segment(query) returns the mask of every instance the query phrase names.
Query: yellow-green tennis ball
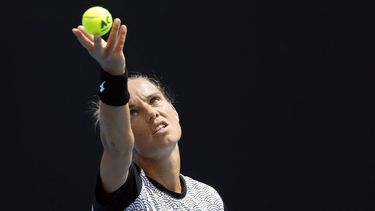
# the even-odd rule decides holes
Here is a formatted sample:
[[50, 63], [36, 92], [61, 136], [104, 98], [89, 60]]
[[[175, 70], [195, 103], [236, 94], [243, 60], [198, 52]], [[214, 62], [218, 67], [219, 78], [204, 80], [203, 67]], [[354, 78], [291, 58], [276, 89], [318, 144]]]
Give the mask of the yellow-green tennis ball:
[[82, 17], [82, 24], [85, 30], [89, 33], [93, 35], [99, 34], [100, 36], [104, 35], [110, 31], [113, 22], [112, 17], [110, 13], [107, 9], [104, 8], [99, 6], [94, 6], [96, 7], [92, 7], [85, 11]]

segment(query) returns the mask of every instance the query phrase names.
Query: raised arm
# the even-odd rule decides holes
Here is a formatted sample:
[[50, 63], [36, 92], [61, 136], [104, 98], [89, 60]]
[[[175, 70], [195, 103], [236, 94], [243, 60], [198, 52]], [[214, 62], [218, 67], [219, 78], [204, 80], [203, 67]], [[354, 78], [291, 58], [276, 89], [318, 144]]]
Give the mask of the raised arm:
[[[132, 160], [132, 152], [134, 144], [134, 137], [131, 129], [129, 108], [128, 104], [117, 106], [108, 105], [100, 101], [99, 112], [100, 122], [99, 120], [101, 141], [104, 149], [100, 166], [100, 175], [103, 185], [104, 190], [108, 192], [112, 192], [118, 189], [126, 181], [128, 174], [128, 170]], [[112, 76], [121, 76], [125, 74], [125, 66], [126, 64], [123, 49], [127, 33], [127, 29], [125, 25], [121, 25], [121, 20], [116, 18], [113, 22], [112, 29], [108, 38], [107, 42], [97, 35], [93, 36], [87, 33], [82, 26], [71, 29], [83, 47], [87, 49], [88, 53], [97, 61], [105, 72]]]

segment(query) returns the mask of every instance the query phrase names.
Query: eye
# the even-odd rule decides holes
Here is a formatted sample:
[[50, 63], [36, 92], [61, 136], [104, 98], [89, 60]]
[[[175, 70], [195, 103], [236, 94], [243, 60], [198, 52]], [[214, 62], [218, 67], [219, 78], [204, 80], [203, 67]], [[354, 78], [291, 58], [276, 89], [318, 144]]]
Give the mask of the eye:
[[155, 96], [150, 99], [150, 103], [151, 105], [159, 103], [161, 101], [161, 97], [159, 96]]
[[131, 118], [133, 118], [137, 116], [138, 115], [138, 111], [135, 109], [130, 109], [130, 114]]

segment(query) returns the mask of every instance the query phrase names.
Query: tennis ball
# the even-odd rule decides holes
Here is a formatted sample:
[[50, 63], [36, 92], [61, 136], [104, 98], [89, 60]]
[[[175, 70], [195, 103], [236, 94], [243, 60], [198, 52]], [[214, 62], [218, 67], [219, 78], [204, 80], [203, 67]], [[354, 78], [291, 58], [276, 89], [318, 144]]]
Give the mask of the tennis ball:
[[106, 9], [100, 6], [94, 6], [85, 11], [82, 17], [82, 24], [85, 30], [89, 33], [93, 35], [99, 34], [100, 36], [104, 35], [110, 31], [113, 22], [112, 17], [109, 11]]

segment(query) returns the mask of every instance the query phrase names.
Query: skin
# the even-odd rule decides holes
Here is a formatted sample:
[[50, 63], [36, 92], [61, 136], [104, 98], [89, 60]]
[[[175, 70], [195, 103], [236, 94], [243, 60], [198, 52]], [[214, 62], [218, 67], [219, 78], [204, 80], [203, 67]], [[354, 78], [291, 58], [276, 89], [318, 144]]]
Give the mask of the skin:
[[[130, 95], [130, 99], [129, 104], [131, 116], [131, 125], [135, 140], [135, 151], [138, 156], [153, 159], [161, 159], [168, 154], [175, 146], [181, 136], [181, 128], [179, 122], [178, 114], [172, 104], [166, 99], [158, 88], [146, 79], [142, 78], [137, 78], [139, 79], [130, 80], [128, 87]], [[163, 131], [153, 135], [153, 126], [159, 122], [164, 122], [168, 125]]]
[[[142, 78], [129, 80], [128, 87], [130, 95], [130, 99], [129, 103], [123, 106], [113, 106], [107, 105], [102, 102], [99, 103], [100, 133], [101, 141], [104, 149], [100, 165], [100, 176], [102, 180], [104, 190], [109, 193], [115, 191], [125, 183], [128, 176], [128, 170], [133, 160], [143, 169], [148, 176], [152, 178], [171, 191], [178, 192], [182, 191], [179, 178], [180, 170], [180, 155], [178, 147], [178, 141], [181, 135], [181, 128], [179, 122], [178, 115], [172, 104], [162, 95], [159, 89], [147, 80]], [[125, 43], [127, 31], [127, 27], [121, 23], [119, 18], [114, 19], [112, 28], [107, 41], [103, 40], [98, 34], [94, 36], [87, 33], [81, 25], [71, 30], [79, 42], [87, 51], [99, 64], [103, 70], [112, 75], [121, 75], [125, 73], [126, 60], [123, 51]], [[168, 125], [168, 126], [157, 133], [153, 134], [155, 126], [162, 121]]]
[[[181, 192], [181, 187], [174, 184], [179, 184], [180, 158], [178, 146], [178, 142], [181, 136], [181, 128], [179, 122], [179, 117], [177, 112], [171, 103], [166, 99], [158, 88], [147, 80], [143, 78], [129, 80], [128, 86], [130, 97], [129, 103], [131, 118], [131, 125], [135, 140], [134, 150], [133, 150], [135, 162], [139, 164], [144, 170], [148, 176], [161, 183], [173, 191], [177, 192]], [[168, 126], [154, 134], [154, 128], [156, 124], [161, 122], [165, 122]], [[174, 181], [172, 184], [170, 181]]]

